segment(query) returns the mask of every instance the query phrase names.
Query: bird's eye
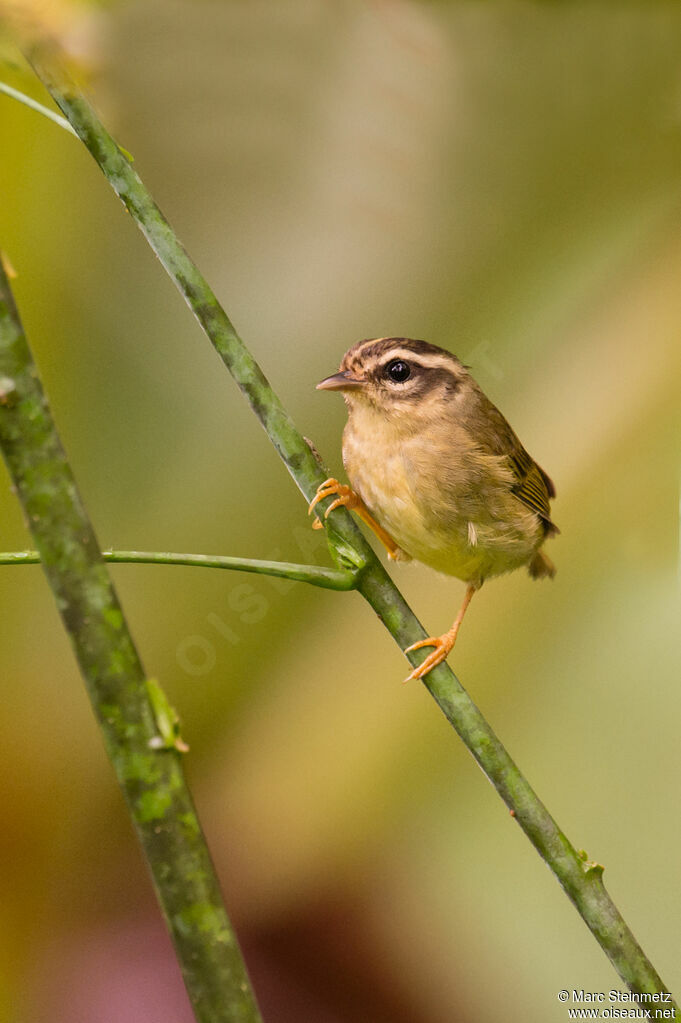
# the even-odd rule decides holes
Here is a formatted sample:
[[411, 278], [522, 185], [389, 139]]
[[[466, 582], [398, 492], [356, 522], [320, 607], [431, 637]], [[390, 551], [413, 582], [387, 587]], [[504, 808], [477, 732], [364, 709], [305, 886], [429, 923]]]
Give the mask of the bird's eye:
[[390, 362], [386, 368], [386, 374], [389, 379], [397, 383], [401, 383], [407, 380], [411, 374], [411, 369], [410, 364], [403, 360], [397, 359]]

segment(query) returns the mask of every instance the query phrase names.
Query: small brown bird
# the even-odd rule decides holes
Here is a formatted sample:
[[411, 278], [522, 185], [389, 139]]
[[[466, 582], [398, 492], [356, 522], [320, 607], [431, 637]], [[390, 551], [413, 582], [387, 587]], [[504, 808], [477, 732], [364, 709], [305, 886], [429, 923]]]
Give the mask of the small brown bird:
[[552, 481], [529, 455], [500, 411], [490, 402], [465, 367], [454, 355], [425, 341], [402, 338], [381, 338], [362, 340], [347, 351], [337, 373], [321, 381], [316, 389], [341, 391], [349, 411], [343, 436], [343, 461], [352, 488], [330, 479], [321, 485], [309, 507], [310, 513], [321, 499], [336, 495], [324, 516], [340, 505], [353, 509], [377, 535], [393, 559], [415, 559], [468, 583], [463, 604], [451, 628], [441, 636], [427, 638], [408, 647], [406, 652], [430, 645], [435, 648], [406, 679], [421, 678], [449, 655], [472, 596], [486, 579], [526, 565], [532, 578], [555, 575], [554, 565], [541, 549], [546, 538], [559, 531], [550, 518], [549, 500], [556, 496]]

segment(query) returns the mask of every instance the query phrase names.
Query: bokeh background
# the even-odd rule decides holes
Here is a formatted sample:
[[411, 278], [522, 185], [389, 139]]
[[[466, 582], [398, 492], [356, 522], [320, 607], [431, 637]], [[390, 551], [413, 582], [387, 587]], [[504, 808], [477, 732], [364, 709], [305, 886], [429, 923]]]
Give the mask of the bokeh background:
[[[140, 0], [101, 8], [35, 4], [78, 58], [96, 104], [218, 294], [292, 415], [334, 470], [339, 472], [343, 401], [313, 389], [358, 338], [392, 334], [426, 338], [459, 354], [557, 483], [556, 580], [533, 584], [523, 572], [491, 583], [474, 604], [450, 662], [572, 842], [604, 865], [606, 885], [667, 984], [681, 994], [679, 486], [681, 415], [681, 7], [666, 3], [417, 2], [412, 0]], [[183, 718], [186, 769], [267, 1022], [486, 1023], [500, 1019], [545, 1023], [567, 1019], [558, 990], [624, 988], [598, 946], [422, 686], [401, 686], [406, 662], [361, 598], [244, 576], [182, 568], [117, 566], [116, 583], [148, 671], [160, 679]], [[323, 537], [310, 530], [303, 501], [233, 383], [80, 143], [32, 112], [0, 95], [0, 246], [17, 270], [16, 294], [74, 469], [103, 546], [185, 550], [328, 563]], [[0, 1016], [15, 1023], [187, 1023], [192, 1018], [144, 867], [72, 657], [39, 568], [0, 568], [2, 666], [0, 900]], [[396, 580], [430, 630], [448, 627], [463, 585], [413, 564], [393, 569]], [[31, 545], [3, 466], [0, 475], [3, 549]], [[22, 62], [6, 45], [2, 79], [48, 102]]]

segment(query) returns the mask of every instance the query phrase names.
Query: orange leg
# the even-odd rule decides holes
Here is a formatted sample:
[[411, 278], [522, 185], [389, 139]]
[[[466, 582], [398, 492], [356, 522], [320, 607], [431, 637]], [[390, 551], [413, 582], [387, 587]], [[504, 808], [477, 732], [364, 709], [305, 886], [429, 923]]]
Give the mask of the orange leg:
[[435, 648], [418, 667], [416, 667], [404, 681], [407, 682], [414, 679], [421, 679], [433, 668], [446, 659], [455, 643], [460, 626], [473, 595], [476, 591], [477, 587], [471, 584], [467, 588], [463, 603], [455, 620], [450, 629], [440, 637], [431, 637], [417, 642], [406, 648], [405, 653], [427, 646], [434, 646]]
[[[308, 508], [308, 514], [311, 514], [318, 502], [332, 495], [337, 495], [326, 511], [324, 516], [325, 520], [336, 507], [343, 506], [355, 512], [375, 534], [386, 549], [391, 559], [398, 559], [402, 551], [391, 536], [380, 525], [371, 514], [361, 498], [348, 486], [341, 484], [333, 477], [321, 484]], [[312, 527], [317, 529], [322, 528], [322, 523], [317, 517]]]

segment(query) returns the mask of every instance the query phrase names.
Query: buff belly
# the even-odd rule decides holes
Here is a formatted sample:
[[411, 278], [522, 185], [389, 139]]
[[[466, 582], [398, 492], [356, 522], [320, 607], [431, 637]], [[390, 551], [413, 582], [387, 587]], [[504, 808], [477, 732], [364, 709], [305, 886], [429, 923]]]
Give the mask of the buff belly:
[[381, 454], [373, 447], [370, 461], [366, 459], [367, 446], [356, 441], [351, 430], [345, 432], [343, 450], [344, 463], [351, 484], [380, 524], [387, 530], [407, 555], [444, 573], [478, 585], [488, 577], [511, 571], [529, 562], [543, 542], [544, 532], [536, 515], [524, 507], [513, 493], [501, 467], [492, 481], [488, 473], [497, 467], [487, 464], [478, 489], [469, 483], [456, 492], [456, 477], [471, 480], [471, 471], [456, 473], [448, 463], [449, 475], [439, 477], [421, 467], [424, 461], [432, 466], [432, 458], [425, 457], [422, 438], [415, 438]]

